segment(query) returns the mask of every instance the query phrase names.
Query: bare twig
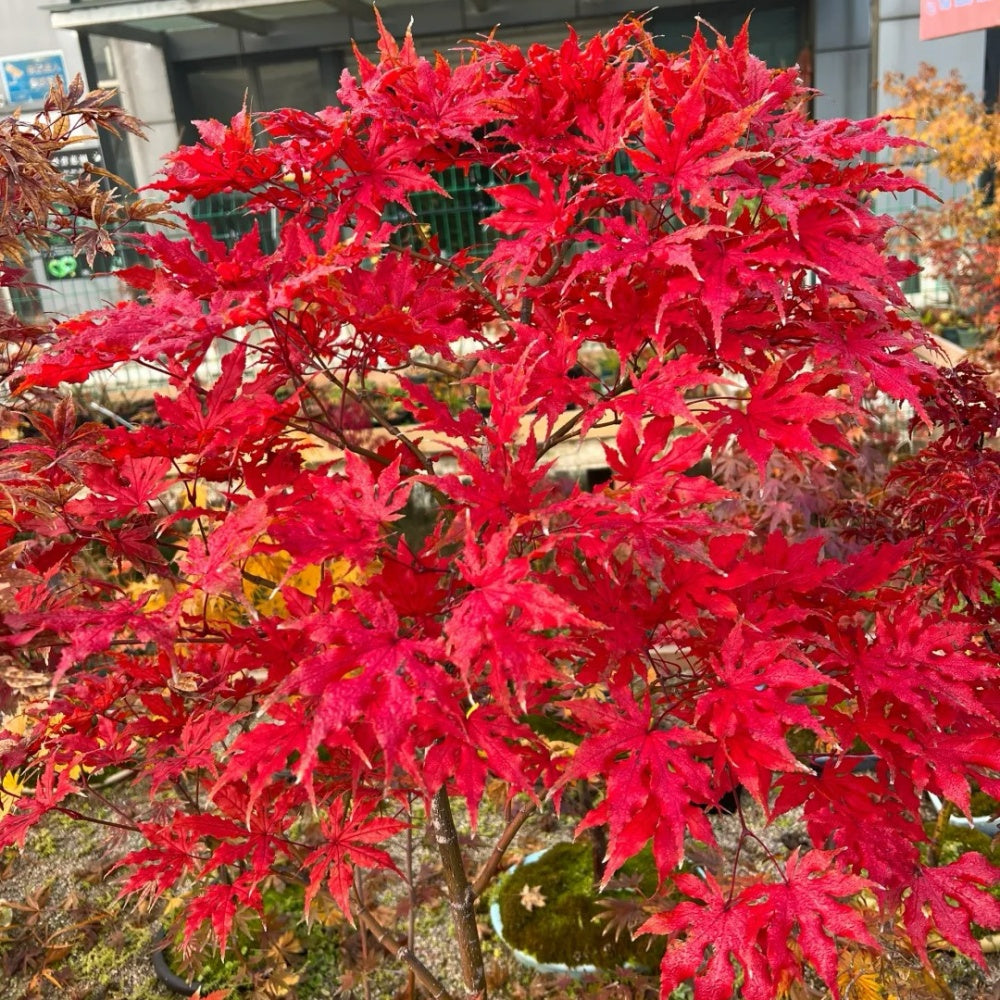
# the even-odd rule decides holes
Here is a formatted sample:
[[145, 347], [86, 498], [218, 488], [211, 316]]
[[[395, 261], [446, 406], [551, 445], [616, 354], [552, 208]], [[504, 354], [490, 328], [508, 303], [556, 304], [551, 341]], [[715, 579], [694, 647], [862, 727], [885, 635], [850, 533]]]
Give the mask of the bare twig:
[[506, 851], [517, 834], [527, 819], [536, 812], [537, 806], [535, 802], [530, 801], [523, 804], [511, 818], [494, 846], [490, 855], [476, 876], [472, 884], [472, 890], [474, 897], [478, 898], [490, 884], [496, 875], [501, 865]]
[[398, 942], [388, 930], [364, 907], [359, 907], [355, 914], [358, 920], [375, 939], [378, 944], [398, 961], [406, 965], [413, 973], [418, 983], [426, 990], [433, 1000], [455, 1000], [436, 976], [423, 964], [406, 944]]

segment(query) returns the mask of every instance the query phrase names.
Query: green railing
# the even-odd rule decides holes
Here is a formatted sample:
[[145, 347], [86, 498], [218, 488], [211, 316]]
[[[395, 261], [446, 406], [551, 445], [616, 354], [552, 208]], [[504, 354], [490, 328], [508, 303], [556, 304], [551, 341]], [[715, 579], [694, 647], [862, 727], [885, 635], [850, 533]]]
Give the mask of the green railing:
[[[411, 199], [414, 215], [395, 205], [389, 205], [384, 218], [400, 226], [395, 242], [405, 246], [418, 246], [435, 237], [442, 253], [450, 255], [463, 248], [472, 248], [483, 256], [489, 253], [502, 235], [482, 223], [498, 208], [489, 191], [498, 180], [486, 166], [474, 165], [467, 171], [453, 166], [435, 175], [448, 196], [427, 192], [415, 194]], [[55, 244], [42, 254], [33, 255], [29, 264], [31, 287], [11, 293], [15, 312], [26, 320], [39, 320], [44, 313], [65, 317], [121, 300], [127, 291], [111, 271], [137, 260], [124, 239], [114, 256], [100, 258], [91, 269]], [[191, 203], [190, 215], [208, 224], [214, 237], [231, 247], [257, 223], [262, 251], [271, 254], [277, 245], [279, 221], [276, 213], [253, 213], [246, 211], [247, 196], [239, 193], [216, 194]], [[632, 165], [625, 151], [619, 152], [612, 169], [631, 174]]]
[[239, 238], [251, 232], [255, 221], [258, 225], [261, 249], [266, 253], [272, 253], [277, 245], [278, 233], [276, 213], [252, 213], [245, 210], [247, 196], [240, 193], [222, 193], [193, 202], [190, 213], [194, 219], [208, 223], [214, 237], [224, 242], [231, 249]]
[[424, 191], [410, 197], [414, 215], [407, 213], [401, 206], [391, 205], [385, 212], [386, 221], [402, 225], [395, 238], [403, 246], [418, 246], [435, 236], [442, 253], [450, 255], [463, 248], [472, 248], [486, 255], [495, 245], [499, 234], [483, 224], [483, 220], [496, 211], [497, 206], [488, 189], [497, 182], [489, 168], [474, 164], [467, 172], [453, 166], [436, 174], [435, 178], [449, 196]]
[[[467, 172], [454, 166], [435, 174], [435, 178], [448, 194], [444, 196], [434, 193], [419, 193], [410, 198], [415, 215], [409, 215], [399, 206], [390, 206], [385, 215], [386, 220], [403, 225], [396, 238], [401, 245], [417, 245], [431, 236], [436, 237], [441, 251], [448, 256], [463, 248], [472, 248], [482, 254], [489, 254], [501, 235], [482, 222], [497, 210], [497, 204], [490, 194], [490, 189], [498, 183], [496, 176], [486, 166], [474, 165]], [[610, 169], [617, 173], [634, 176], [636, 172], [629, 155], [623, 150], [617, 153]]]
[[123, 237], [113, 255], [100, 254], [90, 266], [83, 255], [74, 255], [65, 241], [54, 240], [44, 251], [30, 254], [26, 262], [26, 283], [21, 288], [10, 288], [10, 298], [15, 314], [25, 322], [39, 323], [44, 316], [65, 317], [116, 303], [126, 295], [125, 285], [111, 272], [135, 262], [137, 258], [130, 247], [128, 237]]

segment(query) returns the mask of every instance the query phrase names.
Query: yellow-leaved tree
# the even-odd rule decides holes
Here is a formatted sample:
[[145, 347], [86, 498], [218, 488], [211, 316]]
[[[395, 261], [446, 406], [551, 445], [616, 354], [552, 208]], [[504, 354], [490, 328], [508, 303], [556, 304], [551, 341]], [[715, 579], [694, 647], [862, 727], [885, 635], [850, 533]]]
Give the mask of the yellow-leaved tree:
[[893, 73], [883, 80], [884, 90], [897, 102], [893, 113], [900, 117], [899, 130], [927, 145], [905, 151], [911, 166], [916, 165], [928, 181], [937, 176], [955, 187], [954, 196], [936, 204], [914, 209], [903, 216], [912, 252], [949, 288], [953, 311], [984, 334], [980, 351], [997, 355], [996, 327], [1000, 319], [1000, 204], [994, 194], [994, 176], [1000, 157], [1000, 114], [970, 90], [955, 70], [944, 77], [933, 67], [923, 63], [916, 75], [907, 78]]

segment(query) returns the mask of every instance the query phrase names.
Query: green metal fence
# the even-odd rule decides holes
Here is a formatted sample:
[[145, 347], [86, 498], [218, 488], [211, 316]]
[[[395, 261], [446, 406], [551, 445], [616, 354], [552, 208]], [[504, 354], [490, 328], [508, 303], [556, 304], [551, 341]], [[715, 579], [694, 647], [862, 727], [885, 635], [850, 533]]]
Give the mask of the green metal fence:
[[30, 254], [26, 263], [26, 282], [23, 287], [10, 289], [11, 304], [16, 314], [26, 322], [40, 322], [44, 316], [65, 317], [121, 301], [126, 293], [125, 286], [112, 272], [135, 261], [124, 239], [114, 255], [101, 255], [90, 265], [83, 256], [74, 255], [66, 243], [54, 242], [43, 251]]
[[[390, 205], [385, 212], [386, 220], [401, 226], [396, 240], [400, 245], [417, 246], [431, 236], [437, 237], [442, 252], [449, 255], [461, 248], [473, 246], [487, 253], [495, 244], [498, 234], [481, 223], [496, 210], [496, 204], [487, 191], [496, 179], [486, 167], [475, 165], [468, 171], [450, 167], [434, 176], [448, 195], [426, 192], [411, 196], [414, 214], [408, 213], [402, 206]], [[208, 223], [214, 237], [232, 247], [239, 238], [251, 231], [254, 221], [258, 223], [262, 249], [271, 253], [277, 244], [279, 222], [275, 213], [258, 214], [246, 212], [246, 195], [231, 193], [215, 195], [193, 203], [190, 214], [196, 219]]]
[[240, 193], [224, 193], [210, 196], [192, 203], [190, 211], [192, 218], [209, 224], [213, 237], [224, 242], [231, 249], [238, 239], [252, 231], [254, 223], [258, 225], [261, 248], [266, 253], [273, 253], [278, 241], [278, 224], [276, 213], [253, 213], [246, 210], [247, 196]]
[[[385, 216], [388, 221], [402, 225], [395, 240], [402, 245], [416, 246], [431, 236], [436, 237], [442, 253], [450, 255], [463, 248], [471, 248], [485, 255], [494, 248], [501, 234], [483, 223], [498, 207], [489, 190], [499, 183], [495, 174], [486, 166], [474, 165], [467, 171], [453, 166], [434, 175], [447, 195], [425, 192], [410, 196], [414, 214], [410, 215], [399, 206], [390, 206]], [[623, 150], [617, 153], [610, 169], [616, 173], [635, 176], [636, 172], [628, 153]]]
[[483, 220], [496, 211], [497, 206], [488, 189], [497, 183], [495, 177], [489, 169], [480, 165], [473, 165], [467, 172], [453, 166], [436, 174], [435, 178], [448, 196], [423, 191], [410, 197], [414, 215], [408, 214], [401, 206], [391, 205], [384, 214], [387, 221], [403, 225], [395, 239], [401, 245], [418, 246], [435, 236], [442, 253], [449, 256], [462, 248], [473, 248], [486, 255], [495, 245], [499, 234], [483, 224]]

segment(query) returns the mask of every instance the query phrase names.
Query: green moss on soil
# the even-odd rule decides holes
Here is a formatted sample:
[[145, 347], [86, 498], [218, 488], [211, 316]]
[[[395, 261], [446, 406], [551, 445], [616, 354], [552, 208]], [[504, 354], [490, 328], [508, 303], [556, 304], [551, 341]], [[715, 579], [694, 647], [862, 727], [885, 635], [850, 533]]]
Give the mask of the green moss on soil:
[[31, 837], [28, 846], [36, 853], [39, 858], [45, 859], [54, 857], [58, 851], [56, 839], [48, 828], [37, 828], [31, 831]]
[[[306, 997], [326, 997], [342, 971], [342, 935], [336, 926], [325, 926], [318, 921], [308, 926], [302, 918], [304, 887], [295, 883], [282, 883], [266, 889], [263, 895], [267, 925], [274, 940], [287, 930], [295, 935], [302, 951], [291, 961], [291, 970], [299, 975], [294, 995]], [[179, 947], [168, 947], [166, 954], [167, 965], [180, 977], [200, 984], [204, 995], [218, 989], [228, 989], [235, 998], [258, 994], [253, 989], [254, 972], [275, 965], [281, 966], [280, 959], [268, 957], [262, 943], [267, 936], [259, 917], [250, 916], [242, 922], [230, 940], [224, 956], [213, 943], [196, 951], [188, 962], [181, 959]]]
[[945, 865], [957, 860], [962, 854], [972, 851], [983, 855], [991, 864], [1000, 865], [1000, 844], [995, 844], [989, 836], [974, 828], [949, 825], [943, 831], [938, 846], [938, 864]]
[[[74, 978], [91, 986], [99, 986], [105, 990], [117, 984], [124, 966], [137, 956], [146, 954], [150, 949], [151, 935], [147, 927], [137, 927], [124, 922], [120, 928], [103, 941], [99, 941], [89, 948], [78, 952], [71, 958], [70, 965]], [[154, 978], [151, 970], [147, 985], [153, 985]]]
[[978, 817], [983, 816], [992, 817], [997, 815], [1000, 810], [1000, 805], [996, 799], [980, 791], [974, 791], [971, 796], [971, 810], [973, 815]]
[[[588, 840], [558, 844], [551, 848], [537, 861], [521, 865], [504, 880], [497, 894], [505, 941], [511, 946], [543, 963], [561, 963], [571, 966], [592, 965], [606, 970], [629, 965], [653, 968], [658, 964], [662, 953], [662, 941], [658, 952], [655, 940], [645, 936], [633, 942], [627, 933], [605, 933], [607, 926], [600, 898], [625, 897], [628, 893], [620, 891], [599, 893], [595, 887], [592, 847]], [[654, 888], [656, 878], [651, 859], [640, 855], [626, 866], [625, 874], [637, 876], [646, 892]], [[522, 890], [536, 888], [545, 899], [545, 904], [528, 909], [522, 902]]]

